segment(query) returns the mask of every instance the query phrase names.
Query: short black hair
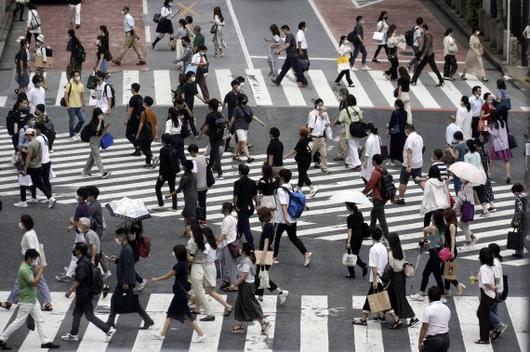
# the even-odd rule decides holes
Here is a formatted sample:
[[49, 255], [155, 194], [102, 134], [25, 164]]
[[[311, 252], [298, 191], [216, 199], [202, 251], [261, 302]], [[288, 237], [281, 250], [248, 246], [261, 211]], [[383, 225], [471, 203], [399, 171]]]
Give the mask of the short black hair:
[[499, 79], [497, 79], [496, 83], [497, 89], [502, 89], [506, 90], [507, 89], [505, 81], [501, 78]]
[[[70, 78], [74, 78], [72, 77], [76, 74], [80, 74], [81, 73], [77, 70], [75, 70], [70, 73]], [[97, 76], [97, 72], [101, 72], [99, 71], [97, 71], [96, 74]]]
[[79, 187], [76, 192], [78, 196], [85, 200], [88, 198], [89, 194], [88, 190], [84, 187]]
[[197, 144], [190, 144], [188, 147], [188, 152], [191, 153], [198, 153], [199, 149]]
[[118, 236], [123, 236], [127, 237], [128, 235], [128, 230], [126, 228], [122, 227], [119, 228], [115, 230], [115, 235]]
[[244, 164], [245, 163], [240, 163], [238, 166], [238, 170], [242, 176], [247, 176], [250, 170], [248, 165]]
[[76, 242], [74, 246], [74, 250], [79, 251], [80, 251], [82, 255], [87, 255], [88, 253], [88, 247], [86, 243], [82, 242]]
[[287, 25], [282, 25], [281, 28], [283, 30], [290, 30], [290, 27]]
[[479, 253], [479, 260], [481, 264], [485, 264], [489, 266], [493, 266], [493, 254], [490, 248], [486, 247], [482, 247]]
[[193, 161], [189, 160], [184, 160], [182, 163], [182, 165], [185, 170], [185, 171], [189, 171], [193, 170]]
[[46, 128], [43, 122], [36, 122], [35, 125], [35, 129], [37, 129], [41, 131], [42, 132], [43, 132], [47, 129]]
[[461, 131], [457, 131], [453, 134], [453, 138], [456, 140], [460, 141], [464, 140], [464, 137], [462, 132]]
[[136, 92], [139, 92], [140, 90], [140, 85], [137, 83], [132, 83], [131, 85], [131, 89]]
[[524, 186], [520, 183], [515, 183], [512, 187], [511, 189], [512, 193], [518, 192], [519, 193], [524, 192]]
[[428, 298], [430, 302], [440, 301], [442, 293], [439, 287], [435, 285], [434, 285], [430, 287], [428, 291]]
[[235, 85], [239, 85], [241, 83], [237, 80], [235, 79], [231, 81], [231, 86], [234, 87]]
[[101, 71], [97, 70], [99, 71], [96, 71], [95, 75], [97, 76], [95, 77], [98, 77], [102, 79], [105, 79], [107, 75], [105, 72]]
[[20, 218], [20, 222], [24, 225], [25, 229], [29, 231], [29, 230], [33, 229], [34, 225], [34, 222], [31, 216], [27, 214], [23, 214]]
[[269, 132], [270, 135], [274, 138], [279, 138], [280, 134], [280, 130], [276, 127], [272, 127]]
[[219, 107], [220, 103], [218, 99], [213, 98], [208, 101], [208, 105], [211, 110], [213, 111], [217, 111], [218, 107]]
[[427, 24], [423, 24], [423, 26], [422, 26], [424, 30], [429, 30], [429, 28]]
[[187, 259], [187, 248], [183, 245], [175, 245], [173, 248], [173, 252], [176, 258], [179, 262], [185, 262]]
[[481, 89], [481, 86], [475, 86], [472, 88], [472, 92], [473, 94], [480, 89]]
[[24, 255], [24, 260], [26, 260], [29, 258], [35, 259], [39, 257], [40, 256], [39, 252], [35, 249], [33, 248], [29, 248], [31, 249], [27, 249]]
[[286, 183], [289, 183], [292, 177], [292, 173], [289, 169], [283, 168], [279, 171], [279, 177], [283, 179]]
[[383, 158], [381, 154], [374, 154], [372, 157], [372, 161], [376, 163], [376, 165], [381, 165], [383, 162]]
[[298, 25], [298, 29], [302, 29], [302, 28], [306, 27], [306, 23], [305, 21], [301, 21]]
[[360, 15], [356, 17], [356, 22], [358, 22], [364, 17]]
[[145, 96], [143, 101], [144, 101], [145, 104], [149, 107], [151, 107], [154, 103], [154, 102], [153, 98], [149, 96]]
[[383, 234], [382, 230], [378, 227], [375, 227], [371, 232], [371, 236], [373, 240], [378, 241], [382, 238]]
[[323, 100], [320, 98], [318, 98], [314, 100], [314, 104], [315, 108], [320, 104], [322, 104], [320, 103], [324, 104]]
[[94, 199], [97, 199], [98, 195], [99, 197], [100, 192], [98, 188], [99, 187], [93, 186], [95, 185], [90, 185], [85, 187], [89, 195], [94, 197]]
[[419, 25], [423, 24], [423, 20], [424, 21], [422, 17], [417, 17], [416, 20], [416, 24]]

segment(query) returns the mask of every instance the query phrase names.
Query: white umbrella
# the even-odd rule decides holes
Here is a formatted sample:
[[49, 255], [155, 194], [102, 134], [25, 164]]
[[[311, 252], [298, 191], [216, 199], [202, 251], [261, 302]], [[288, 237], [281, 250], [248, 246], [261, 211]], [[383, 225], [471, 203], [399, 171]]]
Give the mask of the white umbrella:
[[130, 198], [125, 197], [123, 198], [106, 204], [106, 208], [110, 211], [111, 215], [122, 218], [128, 220], [134, 221], [146, 219], [151, 217], [149, 211], [145, 205], [143, 201], [139, 200], [130, 199]]
[[370, 200], [361, 192], [357, 190], [345, 190], [335, 193], [331, 198], [331, 200], [335, 202], [344, 202], [360, 204], [371, 204]]
[[482, 185], [486, 183], [486, 176], [483, 170], [478, 168], [470, 163], [462, 162], [455, 162], [449, 166], [449, 171], [459, 178], [466, 180], [472, 183]]

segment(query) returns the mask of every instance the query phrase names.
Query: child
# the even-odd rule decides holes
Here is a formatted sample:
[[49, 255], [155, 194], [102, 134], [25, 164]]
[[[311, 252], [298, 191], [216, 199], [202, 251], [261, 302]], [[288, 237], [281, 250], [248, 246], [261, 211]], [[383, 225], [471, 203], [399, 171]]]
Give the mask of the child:
[[183, 245], [177, 245], [173, 247], [173, 254], [176, 258], [177, 262], [169, 272], [161, 276], [152, 278], [151, 281], [156, 282], [167, 280], [174, 276], [175, 280], [173, 287], [174, 296], [166, 313], [166, 319], [160, 334], [154, 334], [153, 337], [161, 340], [165, 338], [171, 326], [171, 323], [173, 319], [189, 323], [198, 335], [194, 342], [197, 343], [204, 342], [206, 337], [193, 317], [190, 312], [188, 304], [187, 292], [191, 289], [188, 279], [187, 248]]
[[254, 320], [258, 320], [261, 326], [261, 333], [266, 336], [271, 326], [269, 322], [263, 319], [263, 313], [260, 305], [254, 295], [255, 287], [255, 276], [256, 270], [255, 263], [256, 261], [254, 247], [249, 243], [245, 241], [240, 252], [242, 258], [238, 265], [239, 275], [239, 279], [236, 284], [239, 289], [234, 311], [236, 322], [232, 328], [232, 333], [244, 333], [243, 321], [250, 322]]

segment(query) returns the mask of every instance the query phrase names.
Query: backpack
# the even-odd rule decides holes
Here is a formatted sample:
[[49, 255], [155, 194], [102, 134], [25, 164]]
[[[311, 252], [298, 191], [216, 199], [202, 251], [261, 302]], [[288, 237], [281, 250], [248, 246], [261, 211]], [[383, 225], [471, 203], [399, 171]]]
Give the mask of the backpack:
[[220, 141], [225, 140], [230, 137], [230, 131], [229, 131], [227, 123], [223, 115], [219, 113], [218, 116], [215, 121], [215, 127], [214, 136], [217, 141]]
[[45, 47], [45, 53], [48, 58], [53, 57], [53, 49], [49, 47]]
[[381, 173], [381, 177], [380, 181], [381, 187], [380, 191], [382, 198], [386, 201], [394, 198], [396, 193], [396, 188], [393, 181], [393, 177], [386, 169], [385, 171]]
[[360, 41], [358, 35], [355, 31], [351, 31], [353, 32], [348, 33], [347, 38], [348, 41], [355, 45], [357, 45]]
[[416, 30], [414, 26], [411, 30], [406, 31], [404, 35], [406, 44], [411, 47], [413, 46], [414, 40], [414, 34], [417, 29]]
[[[351, 122], [349, 126], [349, 131], [351, 136], [358, 138], [363, 138], [367, 136], [366, 127], [366, 123], [365, 123], [361, 121], [357, 121], [355, 122]], [[356, 110], [354, 109], [355, 112], [359, 117], [362, 121], [362, 113], [360, 110]], [[350, 118], [351, 121], [352, 119], [348, 108], [346, 108], [347, 113]]]
[[150, 240], [149, 236], [145, 235], [141, 235], [143, 236], [139, 238], [138, 245], [139, 256], [143, 258], [147, 258], [149, 256], [150, 252]]
[[115, 91], [113, 85], [109, 83], [105, 83], [104, 90], [103, 88], [103, 93], [108, 100], [107, 86], [109, 86], [111, 91], [112, 96], [110, 99], [110, 108], [114, 108], [115, 106]]
[[282, 187], [289, 195], [289, 202], [287, 211], [290, 217], [294, 219], [298, 219], [306, 208], [306, 197], [304, 193], [300, 191], [290, 191], [287, 187]]
[[77, 44], [76, 42], [75, 52], [75, 56], [76, 60], [80, 63], [84, 62], [86, 59], [86, 52], [83, 46], [78, 42]]
[[87, 143], [91, 140], [90, 139], [92, 136], [91, 124], [90, 123], [86, 125], [85, 125], [81, 131], [80, 134], [81, 141]]
[[12, 136], [15, 134], [16, 134], [14, 127], [16, 119], [14, 110], [10, 110], [7, 115], [6, 118], [6, 124], [8, 132], [9, 135]]
[[98, 266], [92, 266], [92, 264], [87, 262], [88, 265], [90, 265], [92, 273], [92, 277], [91, 284], [89, 288], [91, 295], [96, 295], [100, 294], [103, 290], [104, 285], [103, 276], [101, 270]]

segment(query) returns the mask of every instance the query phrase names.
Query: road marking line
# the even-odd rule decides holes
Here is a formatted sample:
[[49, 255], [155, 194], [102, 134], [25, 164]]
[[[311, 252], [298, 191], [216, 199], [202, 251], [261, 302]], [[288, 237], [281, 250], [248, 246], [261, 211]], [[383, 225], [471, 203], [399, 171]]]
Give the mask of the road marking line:
[[273, 104], [270, 94], [268, 90], [261, 69], [256, 69], [252, 70], [248, 69], [246, 71], [247, 76], [249, 79], [249, 84], [253, 93], [256, 102], [256, 106], [272, 106]]
[[216, 69], [215, 72], [216, 79], [220, 94], [220, 101], [224, 101], [223, 100], [226, 94], [232, 90], [231, 83], [234, 78], [230, 69]]
[[154, 332], [160, 332], [164, 324], [166, 317], [166, 312], [173, 297], [171, 294], [156, 294], [154, 293], [150, 295], [148, 304], [146, 308], [146, 311], [154, 322], [154, 325], [148, 330], [138, 330], [138, 332], [133, 346], [130, 352], [160, 351], [164, 340], [155, 339], [149, 336]]
[[0, 96], [0, 107], [5, 107], [7, 100], [7, 96]]
[[315, 4], [313, 0], [308, 0], [308, 1], [314, 12], [316, 16], [319, 20], [330, 40], [336, 49], [340, 48], [339, 47], [338, 42], [334, 36], [331, 30], [324, 19], [320, 12], [318, 8]]
[[392, 93], [394, 91], [394, 87], [392, 83], [385, 78], [380, 71], [367, 71], [382, 94], [387, 102], [389, 106], [394, 106], [395, 99]]
[[148, 14], [148, 7], [147, 0], [142, 0], [143, 14], [146, 15]]
[[[128, 106], [129, 102], [130, 99], [132, 95], [131, 88], [131, 84], [134, 83], [139, 83], [139, 71], [137, 70], [124, 70], [122, 80], [123, 78], [122, 95], [123, 93], [122, 101], [123, 105]], [[156, 91], [156, 86], [157, 84], [155, 81], [155, 89]], [[155, 78], [156, 80], [156, 75]]]
[[[482, 90], [482, 94], [489, 93], [491, 93], [491, 90], [485, 85], [483, 81], [477, 78], [476, 76], [472, 75], [466, 73], [466, 77], [467, 79], [465, 81], [468, 86], [472, 88], [475, 86], [480, 86]], [[462, 72], [458, 72], [458, 76], [461, 76]]]
[[241, 49], [245, 58], [246, 63], [249, 70], [254, 71], [254, 67], [252, 62], [250, 56], [240, 25], [235, 13], [231, 0], [226, 0], [226, 3], [237, 35], [241, 45]]
[[[461, 98], [464, 94], [461, 93], [455, 86], [451, 81], [445, 80], [444, 85], [440, 88], [448, 98], [454, 105], [456, 108], [460, 107], [460, 102]], [[434, 72], [429, 72], [429, 74], [433, 80], [434, 81], [436, 82], [438, 78]]]
[[[354, 337], [355, 351], [384, 352], [384, 348], [381, 327], [382, 323], [368, 318], [366, 326], [354, 325]], [[355, 311], [361, 311], [365, 301], [366, 297], [362, 296], [352, 296], [352, 306]]]
[[521, 351], [528, 351], [530, 347], [528, 343], [530, 337], [528, 332], [529, 324], [528, 314], [529, 304], [529, 297], [514, 297], [510, 296], [505, 302], [516, 336]]
[[333, 91], [330, 86], [328, 81], [322, 70], [313, 70], [309, 69], [308, 74], [313, 84], [313, 86], [319, 98], [323, 100], [325, 105], [329, 107], [338, 107], [339, 103]]
[[300, 336], [300, 351], [305, 352], [325, 352], [329, 350], [328, 335], [328, 317], [329, 313], [328, 308], [328, 297], [324, 295], [302, 295], [301, 300]]
[[466, 352], [492, 352], [493, 350], [491, 344], [485, 345], [478, 345], [473, 342], [479, 338], [479, 323], [476, 314], [476, 310], [479, 303], [477, 297], [473, 296], [466, 297], [462, 296], [454, 296], [453, 298], [456, 309], [463, 341]]
[[185, 5], [180, 2], [176, 2], [176, 4], [180, 6], [182, 8], [180, 12], [179, 11], [179, 15], [183, 17], [185, 15], [189, 12], [196, 16], [199, 16], [199, 14], [193, 10], [193, 6], [194, 7], [197, 5], [198, 1], [194, 1], [191, 5]]
[[151, 30], [150, 26], [147, 26], [146, 24], [145, 29], [145, 42], [147, 43], [151, 43], [152, 39], [151, 41]]
[[439, 109], [440, 107], [439, 105], [422, 82], [418, 79], [416, 83], [416, 86], [410, 84], [410, 88], [418, 100], [422, 105], [423, 107], [428, 108], [432, 108]]
[[290, 106], [307, 106], [306, 102], [301, 91], [301, 90], [295, 82], [294, 75], [289, 71], [286, 76], [287, 79], [282, 80], [281, 85], [288, 102]]
[[[196, 343], [192, 342], [198, 337], [198, 334], [193, 330], [192, 340], [190, 343], [189, 352], [213, 351], [217, 350], [222, 330], [223, 320], [224, 306], [220, 303], [214, 299], [211, 299], [210, 296], [206, 296], [212, 309], [214, 315], [216, 316], [214, 321], [202, 324], [200, 326], [204, 333], [207, 338], [205, 342], [201, 343]], [[205, 315], [197, 315], [197, 321], [201, 318], [205, 317]], [[220, 296], [226, 301], [227, 297], [225, 294]]]
[[[359, 80], [355, 72], [350, 70], [350, 75], [355, 87], [349, 87], [347, 88], [350, 93], [356, 97], [358, 105], [361, 107], [374, 107], [374, 105], [363, 86], [363, 85]], [[344, 77], [342, 81], [347, 83]]]
[[172, 105], [171, 86], [170, 78], [170, 74], [169, 70], [154, 70], [153, 73], [154, 77], [155, 95], [155, 105]]
[[[108, 346], [105, 333], [103, 332], [93, 324], [89, 323], [77, 350], [79, 352], [105, 352]], [[111, 302], [112, 294], [109, 294], [106, 298], [100, 297], [98, 304], [95, 310], [95, 316], [105, 322], [107, 320], [110, 313], [110, 306]], [[104, 307], [107, 312], [103, 313], [98, 313], [98, 307]], [[116, 319], [118, 319], [120, 315], [116, 315]]]
[[[423, 316], [423, 313], [425, 309], [429, 304], [426, 298], [423, 302], [406, 299], [414, 312], [416, 318], [421, 320]], [[409, 339], [412, 352], [418, 351], [418, 342], [420, 330], [420, 326], [417, 326], [413, 328], [408, 328]], [[410, 285], [406, 285], [406, 289], [411, 289]], [[407, 292], [410, 294], [412, 292]], [[421, 321], [420, 324], [421, 327]]]
[[248, 325], [245, 341], [244, 351], [247, 352], [255, 351], [266, 352], [273, 352], [271, 341], [274, 341], [275, 323], [276, 317], [277, 295], [264, 295], [261, 304], [262, 310], [266, 320], [271, 324], [270, 328], [266, 336], [261, 334], [261, 325], [256, 321]]

